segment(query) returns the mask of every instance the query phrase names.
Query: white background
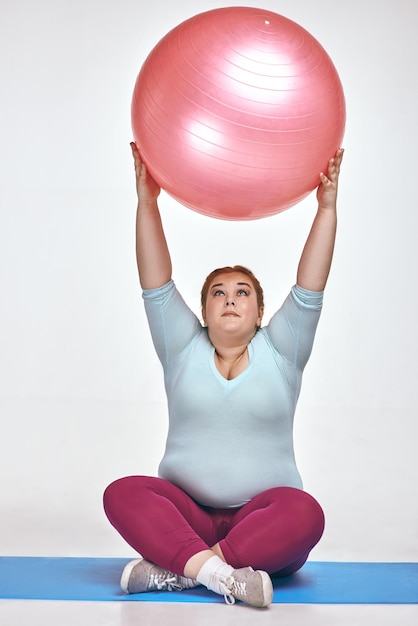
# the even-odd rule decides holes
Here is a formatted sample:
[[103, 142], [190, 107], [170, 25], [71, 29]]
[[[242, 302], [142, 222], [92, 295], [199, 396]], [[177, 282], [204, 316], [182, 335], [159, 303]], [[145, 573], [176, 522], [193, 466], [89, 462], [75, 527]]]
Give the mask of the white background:
[[[307, 368], [295, 426], [296, 453], [306, 488], [321, 501], [327, 516], [327, 532], [311, 557], [320, 560], [418, 560], [417, 437], [417, 338], [416, 287], [418, 222], [416, 192], [418, 13], [416, 0], [380, 1], [297, 0], [237, 2], [170, 0], [0, 0], [0, 555], [128, 556], [132, 553], [107, 522], [101, 506], [102, 491], [114, 478], [133, 473], [155, 474], [163, 450], [167, 423], [161, 372], [148, 333], [137, 279], [134, 250], [135, 190], [130, 151], [130, 102], [135, 79], [147, 54], [170, 29], [196, 13], [227, 5], [259, 6], [282, 14], [307, 28], [328, 51], [340, 74], [347, 100], [346, 150], [340, 184], [338, 237], [334, 263], [313, 354]], [[297, 262], [315, 212], [314, 193], [296, 208], [267, 219], [241, 223], [217, 221], [190, 211], [163, 194], [160, 203], [174, 266], [174, 277], [189, 304], [198, 313], [199, 289], [206, 274], [219, 264], [242, 263], [253, 269], [265, 288], [268, 316], [282, 301], [295, 278]]]

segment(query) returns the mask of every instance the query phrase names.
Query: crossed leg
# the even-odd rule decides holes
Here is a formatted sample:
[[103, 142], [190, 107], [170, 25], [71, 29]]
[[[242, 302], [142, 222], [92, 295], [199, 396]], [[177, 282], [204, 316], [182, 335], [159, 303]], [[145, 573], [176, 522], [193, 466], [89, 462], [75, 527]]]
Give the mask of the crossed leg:
[[195, 577], [203, 562], [215, 554], [222, 557], [228, 564], [235, 568], [250, 566], [277, 575], [288, 575], [300, 568], [322, 535], [324, 524], [323, 512], [317, 501], [304, 491], [288, 487], [273, 488], [260, 494], [239, 509], [210, 509], [199, 505], [178, 487], [160, 478], [141, 476], [131, 476], [114, 481], [106, 490], [104, 496], [104, 507], [110, 522], [127, 542], [146, 559], [181, 576]]

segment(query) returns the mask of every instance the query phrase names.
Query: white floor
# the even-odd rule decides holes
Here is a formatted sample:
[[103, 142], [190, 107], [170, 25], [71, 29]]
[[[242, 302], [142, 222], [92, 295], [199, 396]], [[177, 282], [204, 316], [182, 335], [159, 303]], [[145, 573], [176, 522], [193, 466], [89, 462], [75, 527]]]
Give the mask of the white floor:
[[418, 622], [418, 605], [343, 606], [327, 605], [274, 605], [266, 610], [258, 610], [242, 605], [229, 606], [218, 604], [189, 604], [185, 603], [163, 604], [159, 603], [111, 602], [103, 603], [24, 601], [2, 600], [0, 604], [0, 625], [5, 626], [109, 626], [135, 626], [153, 624], [164, 626], [214, 626], [252, 626], [256, 624], [268, 626], [272, 625], [295, 626], [353, 626], [391, 626], [398, 623], [404, 626], [416, 626]]

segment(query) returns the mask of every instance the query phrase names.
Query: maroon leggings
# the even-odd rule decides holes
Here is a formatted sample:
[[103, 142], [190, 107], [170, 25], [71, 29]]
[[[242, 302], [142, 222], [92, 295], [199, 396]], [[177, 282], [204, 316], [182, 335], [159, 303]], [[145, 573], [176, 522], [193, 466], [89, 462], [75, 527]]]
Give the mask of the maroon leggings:
[[289, 487], [279, 487], [270, 489], [253, 498], [250, 502], [237, 509], [213, 509], [199, 505], [182, 490], [165, 480], [159, 478], [142, 476], [132, 476], [117, 480], [108, 486], [104, 495], [105, 512], [111, 523], [125, 540], [146, 559], [178, 575], [183, 575], [185, 565], [192, 556], [219, 543], [226, 562], [235, 568], [250, 566], [276, 575], [285, 576], [297, 571], [305, 562], [310, 552], [320, 539], [324, 528], [324, 517], [322, 509], [313, 497], [301, 490]]

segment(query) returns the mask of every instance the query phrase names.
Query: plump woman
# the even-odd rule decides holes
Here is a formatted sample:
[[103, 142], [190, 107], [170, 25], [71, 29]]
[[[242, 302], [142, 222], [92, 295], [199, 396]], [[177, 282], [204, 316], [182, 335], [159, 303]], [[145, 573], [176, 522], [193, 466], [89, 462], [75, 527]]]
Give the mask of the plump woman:
[[159, 589], [178, 590], [203, 585], [232, 604], [238, 600], [257, 607], [269, 607], [273, 594], [272, 577], [288, 575], [300, 569], [323, 534], [324, 514], [318, 502], [304, 490], [294, 457], [293, 420], [304, 368], [311, 352], [333, 254], [337, 220], [336, 208], [338, 181], [343, 152], [340, 148], [329, 162], [326, 174], [321, 173], [317, 193], [318, 209], [300, 259], [295, 283], [282, 305], [265, 326], [262, 322], [264, 306], [261, 284], [248, 268], [238, 265], [216, 269], [207, 277], [201, 292], [203, 325], [185, 303], [172, 280], [171, 260], [157, 203], [160, 189], [146, 169], [136, 145], [132, 143], [138, 199], [137, 222], [137, 261], [144, 301], [154, 345], [163, 368], [169, 415], [169, 427], [165, 451], [157, 477], [133, 476], [118, 479], [107, 488], [104, 497], [105, 511], [111, 523], [141, 557], [127, 564], [122, 574], [121, 587], [130, 594]]

